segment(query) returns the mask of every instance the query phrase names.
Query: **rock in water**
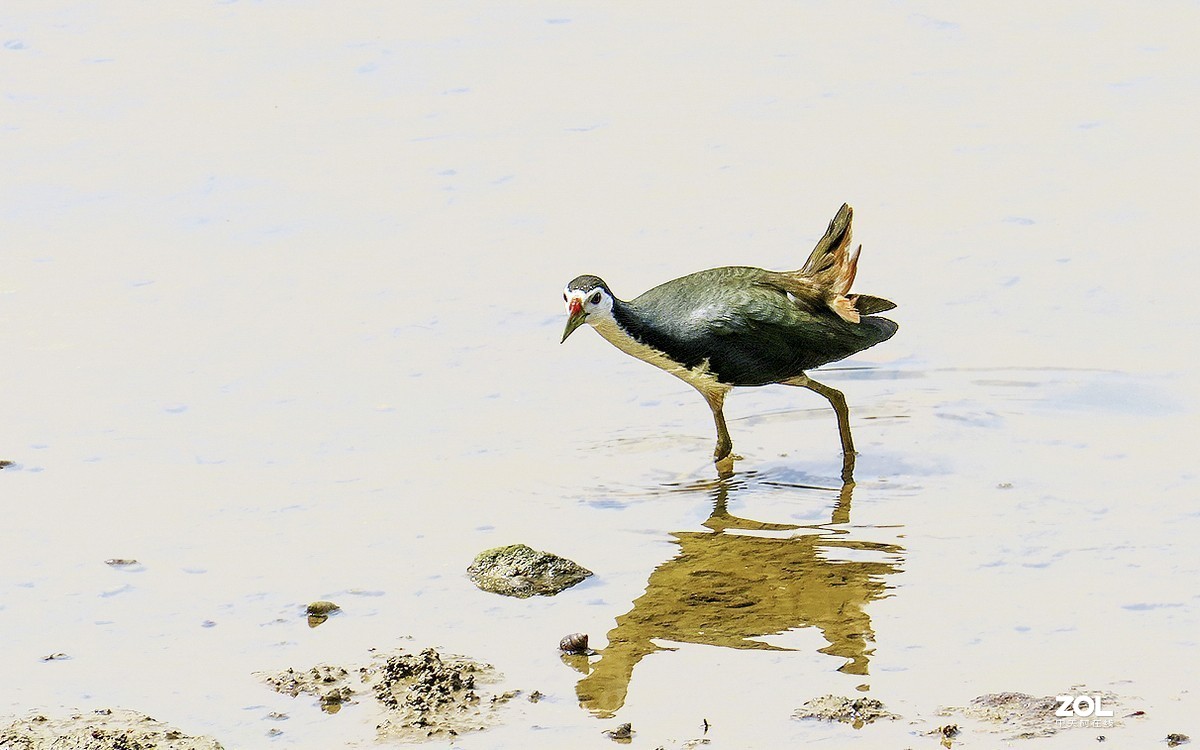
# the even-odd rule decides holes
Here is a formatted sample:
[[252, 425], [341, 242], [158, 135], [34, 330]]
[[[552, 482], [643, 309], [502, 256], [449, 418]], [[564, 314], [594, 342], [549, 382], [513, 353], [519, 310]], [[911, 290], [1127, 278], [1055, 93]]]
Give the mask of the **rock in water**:
[[309, 627], [314, 628], [327, 621], [331, 615], [342, 610], [337, 604], [329, 601], [320, 600], [311, 603], [306, 607], [307, 620]]
[[550, 553], [534, 550], [522, 543], [486, 550], [479, 554], [467, 569], [468, 577], [481, 589], [494, 593], [521, 598], [526, 598], [534, 595], [551, 596], [575, 585], [593, 573], [572, 561]]
[[625, 723], [613, 729], [603, 732], [612, 739], [619, 742], [631, 740], [633, 732], [631, 723]]
[[329, 601], [320, 600], [310, 603], [306, 608], [306, 613], [311, 616], [326, 616], [341, 609], [338, 605]]

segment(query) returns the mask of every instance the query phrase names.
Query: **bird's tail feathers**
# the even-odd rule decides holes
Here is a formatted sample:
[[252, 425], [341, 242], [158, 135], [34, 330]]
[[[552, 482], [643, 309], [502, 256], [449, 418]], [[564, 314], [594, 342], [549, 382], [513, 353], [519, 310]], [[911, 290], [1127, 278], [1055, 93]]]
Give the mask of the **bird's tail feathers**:
[[851, 247], [853, 211], [849, 204], [843, 204], [829, 225], [825, 234], [817, 244], [803, 266], [797, 271], [777, 273], [775, 282], [781, 288], [813, 304], [822, 304], [847, 322], [859, 323], [862, 315], [870, 315], [892, 309], [897, 305], [885, 299], [868, 295], [849, 294], [855, 278], [862, 246]]
[[[829, 225], [824, 235], [816, 245], [803, 266], [798, 270], [787, 274], [796, 284], [805, 286], [816, 291], [830, 309], [845, 320], [857, 323], [860, 319], [860, 314], [868, 314], [849, 292], [856, 275], [858, 261], [862, 246], [851, 249], [853, 210], [848, 204], [843, 204]], [[875, 301], [880, 298], [868, 298]]]
[[869, 315], [884, 312], [895, 308], [896, 304], [889, 300], [869, 295], [861, 294], [856, 294], [849, 297], [853, 302], [856, 311], [863, 315]]
[[868, 295], [853, 294], [844, 296], [840, 295], [827, 302], [828, 306], [843, 319], [849, 322], [858, 323], [863, 315], [869, 315], [890, 310], [896, 307], [895, 303], [885, 299]]
[[818, 242], [802, 267], [795, 273], [807, 277], [822, 287], [828, 287], [844, 294], [855, 276], [859, 248], [851, 252], [853, 209], [847, 204], [843, 204], [829, 225], [823, 237]]

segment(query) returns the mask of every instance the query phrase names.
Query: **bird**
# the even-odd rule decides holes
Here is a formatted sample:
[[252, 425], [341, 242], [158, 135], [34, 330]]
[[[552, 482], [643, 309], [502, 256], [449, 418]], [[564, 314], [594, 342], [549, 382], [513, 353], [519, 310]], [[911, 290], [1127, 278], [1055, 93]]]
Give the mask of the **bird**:
[[620, 350], [682, 379], [702, 395], [712, 412], [718, 437], [712, 458], [724, 475], [732, 472], [732, 442], [723, 413], [725, 397], [733, 388], [781, 384], [806, 388], [826, 398], [836, 413], [843, 456], [843, 480], [852, 475], [855, 452], [844, 393], [810, 378], [806, 371], [840, 360], [891, 338], [899, 327], [895, 321], [876, 315], [897, 305], [880, 297], [850, 293], [862, 245], [851, 250], [853, 208], [843, 204], [801, 268], [795, 271], [772, 271], [750, 266], [727, 266], [699, 271], [661, 284], [628, 301], [616, 297], [603, 279], [593, 274], [579, 275], [566, 285], [563, 296], [568, 315], [560, 344], [585, 322]]

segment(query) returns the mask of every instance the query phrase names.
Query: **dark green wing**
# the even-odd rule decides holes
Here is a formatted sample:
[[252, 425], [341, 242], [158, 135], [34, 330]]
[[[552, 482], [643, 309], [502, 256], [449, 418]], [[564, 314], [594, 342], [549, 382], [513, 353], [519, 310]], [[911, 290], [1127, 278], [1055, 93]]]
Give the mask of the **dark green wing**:
[[770, 272], [746, 267], [729, 267], [703, 271], [651, 290], [630, 303], [642, 324], [639, 337], [690, 368], [705, 361], [720, 381], [735, 385], [760, 385], [778, 382], [818, 366], [841, 359], [889, 338], [897, 328], [895, 323], [883, 318], [865, 317], [858, 323], [845, 322], [819, 300], [808, 300], [786, 292], [770, 282]]

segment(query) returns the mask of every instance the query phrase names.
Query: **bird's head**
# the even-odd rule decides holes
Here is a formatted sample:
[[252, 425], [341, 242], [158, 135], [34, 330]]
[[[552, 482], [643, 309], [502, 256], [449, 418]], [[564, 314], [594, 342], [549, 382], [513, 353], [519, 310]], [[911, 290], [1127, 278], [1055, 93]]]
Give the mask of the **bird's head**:
[[561, 341], [565, 341], [572, 332], [585, 322], [594, 322], [598, 318], [612, 318], [613, 296], [602, 279], [593, 275], [583, 275], [574, 279], [566, 286], [563, 296], [567, 309], [568, 317]]

